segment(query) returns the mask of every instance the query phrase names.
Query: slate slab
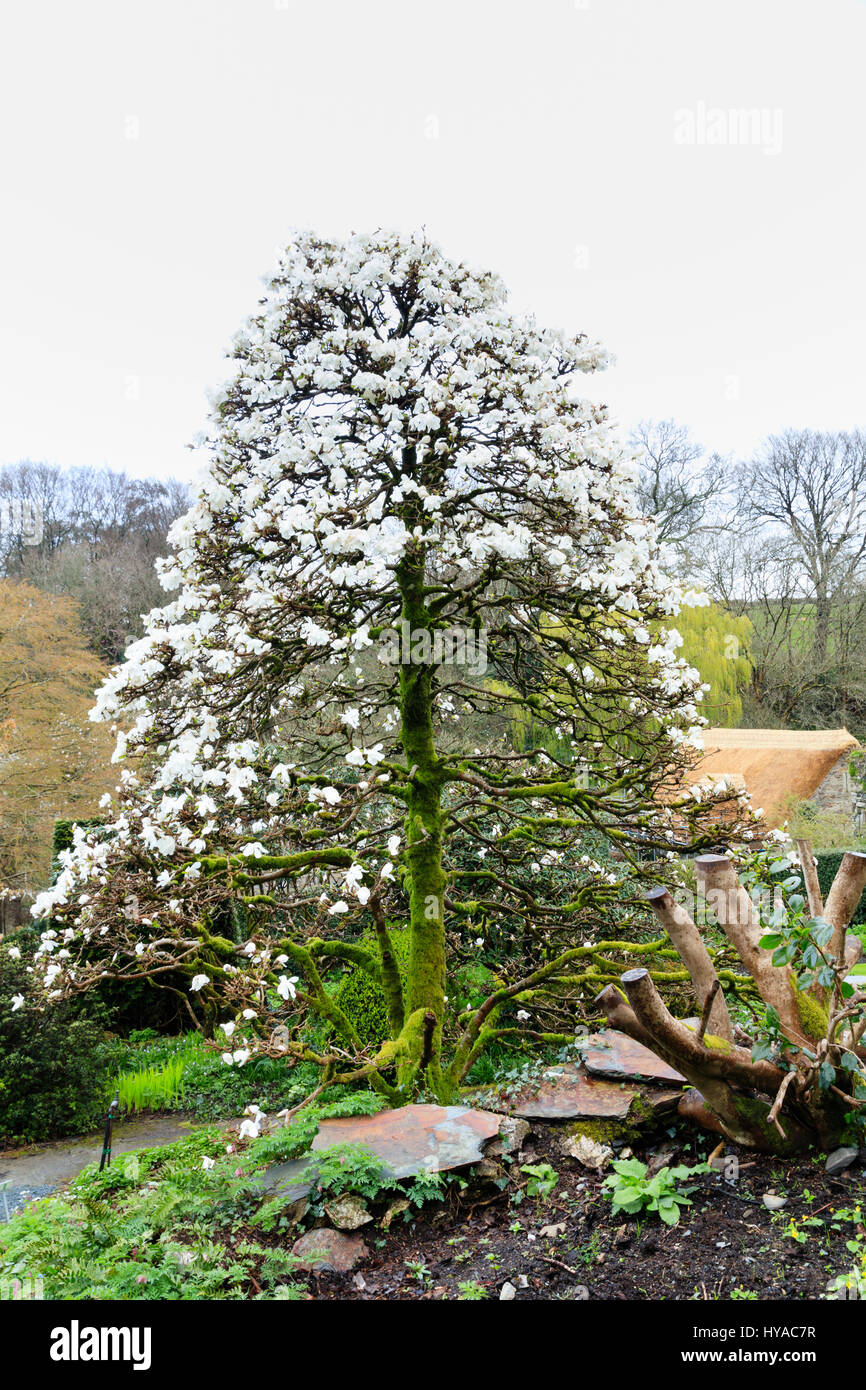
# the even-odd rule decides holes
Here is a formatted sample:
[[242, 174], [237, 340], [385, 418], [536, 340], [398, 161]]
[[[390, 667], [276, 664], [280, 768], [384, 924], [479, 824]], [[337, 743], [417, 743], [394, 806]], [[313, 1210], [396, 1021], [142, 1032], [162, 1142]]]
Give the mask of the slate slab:
[[548, 1068], [539, 1077], [518, 1087], [482, 1093], [484, 1105], [501, 1108], [507, 1113], [529, 1119], [544, 1119], [561, 1120], [583, 1118], [626, 1119], [632, 1102], [640, 1093], [639, 1088], [589, 1077], [579, 1064], [565, 1063]]
[[410, 1177], [425, 1171], [444, 1171], [469, 1165], [480, 1160], [484, 1144], [499, 1133], [500, 1115], [462, 1106], [411, 1105], [367, 1116], [348, 1117], [322, 1121], [309, 1154], [299, 1159], [271, 1166], [256, 1180], [268, 1190], [277, 1190], [292, 1202], [308, 1195], [312, 1185], [310, 1177], [315, 1174], [316, 1156], [335, 1145], [349, 1143], [362, 1145], [380, 1158], [387, 1173], [396, 1178]]
[[589, 1075], [611, 1080], [621, 1080], [672, 1085], [685, 1084], [685, 1078], [643, 1045], [619, 1031], [607, 1029], [584, 1038], [580, 1045], [586, 1070]]
[[321, 1151], [337, 1144], [348, 1143], [363, 1145], [379, 1156], [390, 1173], [397, 1178], [411, 1177], [423, 1171], [444, 1171], [469, 1165], [481, 1159], [483, 1145], [498, 1133], [501, 1118], [496, 1114], [459, 1105], [444, 1106], [418, 1104], [382, 1111], [374, 1115], [323, 1120], [312, 1146], [312, 1151]]

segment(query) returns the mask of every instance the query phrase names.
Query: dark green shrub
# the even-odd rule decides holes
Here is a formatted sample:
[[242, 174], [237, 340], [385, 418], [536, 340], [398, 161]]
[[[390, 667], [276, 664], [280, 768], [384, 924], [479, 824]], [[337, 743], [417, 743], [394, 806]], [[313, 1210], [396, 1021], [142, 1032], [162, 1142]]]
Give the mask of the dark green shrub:
[[59, 858], [61, 852], [72, 848], [75, 830], [77, 826], [85, 830], [91, 829], [104, 825], [104, 820], [99, 817], [78, 820], [67, 818], [60, 818], [55, 820], [52, 840], [52, 882], [55, 882], [61, 869]]
[[[55, 1008], [35, 1016], [28, 1006], [13, 1010], [13, 997], [19, 993], [27, 997], [27, 965], [32, 955], [34, 935], [29, 929], [15, 933], [0, 949], [0, 1143], [8, 1145], [66, 1136], [94, 1128], [106, 1108], [108, 1077], [116, 1065], [120, 1044], [105, 1039], [105, 1019], [99, 1017], [91, 1000], [89, 1017], [83, 1016], [79, 1001], [59, 1002]], [[22, 951], [20, 961], [9, 956], [9, 944]]]
[[[829, 893], [832, 883], [846, 850], [841, 848], [831, 850], [816, 850], [817, 871], [820, 889], [825, 902]], [[851, 925], [857, 927], [866, 925], [866, 894], [864, 894], [857, 906], [853, 915]]]
[[[354, 966], [344, 975], [337, 988], [334, 997], [336, 1003], [354, 1025], [362, 1042], [369, 1047], [378, 1047], [391, 1033], [386, 999], [381, 987], [365, 972]], [[408, 959], [409, 943], [409, 931], [392, 929], [390, 933], [393, 952], [401, 973], [401, 978], [405, 978], [405, 967]], [[375, 937], [363, 937], [361, 944], [370, 947], [375, 946]]]

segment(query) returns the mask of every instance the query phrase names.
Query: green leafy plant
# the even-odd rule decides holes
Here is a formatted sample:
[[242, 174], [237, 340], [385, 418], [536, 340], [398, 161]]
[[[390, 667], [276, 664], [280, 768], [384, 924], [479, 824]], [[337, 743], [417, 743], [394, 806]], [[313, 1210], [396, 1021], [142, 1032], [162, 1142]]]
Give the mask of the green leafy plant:
[[460, 1281], [457, 1286], [458, 1290], [458, 1301], [479, 1301], [488, 1299], [488, 1294], [481, 1284], [475, 1281], [469, 1280], [465, 1281]]
[[611, 1165], [614, 1171], [602, 1184], [612, 1201], [614, 1210], [633, 1215], [644, 1211], [657, 1214], [666, 1225], [677, 1225], [682, 1207], [691, 1205], [690, 1193], [695, 1185], [685, 1188], [678, 1186], [693, 1176], [710, 1171], [710, 1165], [703, 1163], [690, 1167], [682, 1166], [664, 1167], [652, 1176], [648, 1176], [647, 1165], [635, 1158], [616, 1161]]
[[536, 1164], [538, 1165], [528, 1164], [522, 1165], [520, 1171], [527, 1174], [528, 1179], [526, 1187], [527, 1195], [533, 1197], [548, 1198], [558, 1183], [559, 1175], [555, 1169], [548, 1163]]

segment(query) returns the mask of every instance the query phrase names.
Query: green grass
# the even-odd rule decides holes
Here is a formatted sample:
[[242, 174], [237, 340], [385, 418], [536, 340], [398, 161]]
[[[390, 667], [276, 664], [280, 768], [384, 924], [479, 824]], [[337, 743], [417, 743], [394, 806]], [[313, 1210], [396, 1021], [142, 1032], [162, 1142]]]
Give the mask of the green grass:
[[318, 1073], [314, 1064], [303, 1064], [291, 1067], [284, 1061], [257, 1057], [242, 1067], [228, 1067], [222, 1062], [220, 1052], [206, 1046], [198, 1034], [189, 1033], [176, 1037], [145, 1037], [127, 1042], [125, 1056], [109, 1085], [109, 1095], [118, 1090], [121, 1104], [133, 1111], [183, 1111], [197, 1120], [205, 1121], [240, 1115], [248, 1104], [255, 1103], [269, 1114], [297, 1103], [317, 1085]]
[[121, 1106], [133, 1111], [166, 1109], [183, 1103], [183, 1079], [186, 1066], [183, 1057], [169, 1059], [162, 1067], [151, 1067], [116, 1078], [114, 1088], [118, 1093]]

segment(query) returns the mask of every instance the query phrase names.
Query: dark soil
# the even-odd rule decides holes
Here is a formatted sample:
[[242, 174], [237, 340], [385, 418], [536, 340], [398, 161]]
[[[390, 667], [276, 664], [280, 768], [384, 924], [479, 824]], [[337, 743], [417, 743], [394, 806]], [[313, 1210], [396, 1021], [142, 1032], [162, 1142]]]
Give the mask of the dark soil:
[[[836, 1179], [825, 1175], [822, 1157], [794, 1163], [727, 1147], [740, 1161], [739, 1175], [733, 1182], [714, 1172], [697, 1177], [692, 1207], [684, 1209], [678, 1226], [665, 1227], [657, 1216], [616, 1216], [602, 1186], [604, 1175], [588, 1171], [558, 1148], [562, 1129], [535, 1124], [520, 1161], [549, 1162], [559, 1173], [558, 1185], [546, 1201], [527, 1197], [515, 1205], [516, 1183], [526, 1183], [517, 1163], [509, 1170], [510, 1182], [501, 1192], [491, 1181], [471, 1181], [461, 1193], [454, 1186], [446, 1203], [424, 1208], [408, 1225], [397, 1216], [386, 1235], [377, 1223], [361, 1230], [371, 1255], [351, 1274], [339, 1275], [326, 1271], [309, 1279], [312, 1297], [328, 1300], [457, 1299], [461, 1282], [480, 1285], [488, 1299], [498, 1299], [506, 1280], [516, 1286], [515, 1300], [699, 1300], [730, 1299], [736, 1289], [762, 1300], [812, 1300], [826, 1298], [828, 1282], [858, 1262], [845, 1243], [865, 1233], [857, 1222], [837, 1216], [866, 1198], [866, 1171], [858, 1164]], [[707, 1156], [712, 1144], [681, 1127], [672, 1135], [650, 1141], [636, 1156], [692, 1166]], [[788, 1199], [782, 1211], [772, 1212], [761, 1203], [762, 1195], [771, 1191]], [[803, 1242], [788, 1234], [792, 1217]]]

